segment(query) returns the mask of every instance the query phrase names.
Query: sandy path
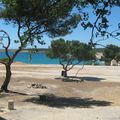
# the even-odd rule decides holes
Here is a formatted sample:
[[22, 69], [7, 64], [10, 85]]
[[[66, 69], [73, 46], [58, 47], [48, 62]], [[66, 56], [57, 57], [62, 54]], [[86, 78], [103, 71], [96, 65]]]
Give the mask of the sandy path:
[[[28, 64], [22, 65], [17, 65], [13, 64], [12, 67], [13, 78], [14, 77], [25, 77], [40, 78], [38, 79], [45, 78], [53, 78], [60, 77], [61, 71], [62, 69], [60, 65], [26, 65]], [[84, 69], [79, 71], [78, 76], [84, 78], [88, 78], [88, 77], [92, 79], [92, 78], [95, 79], [95, 78], [105, 82], [120, 82], [120, 66], [85, 66]], [[73, 76], [75, 76], [76, 72], [81, 68], [80, 64], [79, 66], [76, 66], [75, 68], [68, 72], [68, 75]], [[5, 71], [3, 66], [1, 64], [0, 69], [0, 75], [3, 76], [5, 75]]]

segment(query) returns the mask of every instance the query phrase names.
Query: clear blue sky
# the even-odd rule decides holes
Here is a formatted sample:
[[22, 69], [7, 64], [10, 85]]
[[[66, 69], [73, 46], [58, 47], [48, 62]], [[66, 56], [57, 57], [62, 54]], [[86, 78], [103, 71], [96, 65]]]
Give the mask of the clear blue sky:
[[[63, 38], [67, 40], [80, 40], [82, 42], [88, 43], [90, 39], [91, 32], [90, 29], [86, 30], [82, 30], [84, 29], [80, 26], [80, 23], [77, 28], [73, 30], [73, 32], [71, 34], [67, 35], [64, 37]], [[7, 25], [2, 21], [0, 21], [0, 29], [2, 29], [9, 33], [10, 37], [11, 37], [12, 41], [10, 48], [15, 49], [19, 46], [19, 44], [15, 44], [14, 41], [15, 40], [17, 40], [18, 39], [16, 31], [17, 31], [17, 28], [11, 24]], [[120, 21], [120, 8], [113, 8], [112, 13], [111, 17], [110, 15], [109, 18], [110, 23], [111, 27], [111, 30], [115, 30], [117, 27], [117, 25]], [[120, 41], [116, 40], [112, 38], [109, 38], [108, 40], [100, 42], [101, 44], [105, 45], [110, 44], [114, 44], [120, 46]], [[44, 45], [38, 45], [39, 48], [48, 48], [46, 47], [50, 46], [50, 44], [52, 40], [52, 39], [46, 36], [44, 36], [44, 38], [42, 39], [44, 39], [46, 44]], [[91, 20], [94, 20], [94, 17], [91, 13]], [[53, 38], [56, 39], [58, 38]], [[99, 45], [98, 47], [100, 47]], [[1, 50], [1, 46], [0, 48]]]

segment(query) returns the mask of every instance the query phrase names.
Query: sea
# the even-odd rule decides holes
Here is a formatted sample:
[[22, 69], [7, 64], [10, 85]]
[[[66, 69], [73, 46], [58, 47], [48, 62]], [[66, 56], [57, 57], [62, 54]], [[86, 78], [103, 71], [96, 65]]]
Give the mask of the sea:
[[[59, 64], [59, 60], [57, 59], [52, 59], [48, 57], [47, 56], [45, 53], [33, 53], [31, 54], [27, 52], [20, 52], [16, 57], [14, 61], [15, 62], [22, 62], [28, 64]], [[94, 64], [99, 65], [104, 65], [104, 61], [100, 61], [98, 60], [94, 62], [96, 63]], [[5, 58], [6, 57], [5, 52], [0, 52], [0, 59], [3, 58]], [[92, 65], [92, 61], [81, 61], [80, 64], [83, 64], [83, 62], [86, 64], [90, 65], [91, 63]], [[14, 52], [9, 52], [10, 55], [14, 54], [12, 53]]]

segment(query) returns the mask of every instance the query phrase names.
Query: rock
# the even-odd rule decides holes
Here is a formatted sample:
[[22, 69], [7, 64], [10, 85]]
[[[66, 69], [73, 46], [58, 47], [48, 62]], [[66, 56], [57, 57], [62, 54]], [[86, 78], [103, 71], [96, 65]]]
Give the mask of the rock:
[[36, 89], [40, 88], [43, 89], [47, 89], [47, 87], [41, 84], [36, 83], [38, 84], [34, 83], [31, 85], [31, 87]]

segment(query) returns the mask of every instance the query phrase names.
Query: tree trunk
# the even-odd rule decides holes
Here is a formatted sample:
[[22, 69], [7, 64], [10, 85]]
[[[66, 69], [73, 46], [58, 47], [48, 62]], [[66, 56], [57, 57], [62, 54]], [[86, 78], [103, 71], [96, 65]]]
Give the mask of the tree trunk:
[[67, 77], [67, 71], [62, 71], [61, 74], [63, 77]]
[[11, 64], [7, 65], [5, 65], [6, 69], [6, 75], [5, 80], [1, 88], [2, 91], [8, 92], [8, 87], [11, 77], [11, 73], [12, 75], [11, 70]]

